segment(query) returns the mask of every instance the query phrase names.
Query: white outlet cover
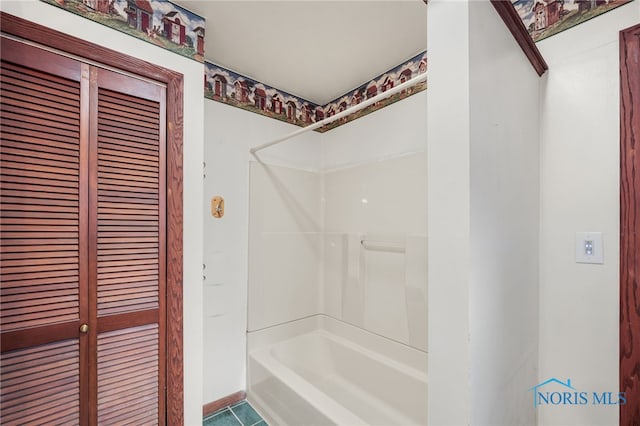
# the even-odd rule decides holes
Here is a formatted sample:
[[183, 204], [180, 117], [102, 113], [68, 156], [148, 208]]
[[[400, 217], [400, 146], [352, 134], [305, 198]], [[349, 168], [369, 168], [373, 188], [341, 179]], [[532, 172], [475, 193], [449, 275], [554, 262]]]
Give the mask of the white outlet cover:
[[[603, 248], [604, 250], [602, 232], [576, 232], [575, 252], [576, 262], [579, 263], [604, 264]], [[591, 252], [589, 255], [587, 248], [589, 241], [591, 245]]]

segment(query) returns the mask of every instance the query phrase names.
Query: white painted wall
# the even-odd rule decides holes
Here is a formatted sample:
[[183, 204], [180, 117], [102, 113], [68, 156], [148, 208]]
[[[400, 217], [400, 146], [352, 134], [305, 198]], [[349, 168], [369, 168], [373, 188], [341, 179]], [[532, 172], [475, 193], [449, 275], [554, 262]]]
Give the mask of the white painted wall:
[[[298, 127], [210, 100], [205, 100], [205, 137], [204, 158], [206, 162], [204, 188], [204, 257], [205, 271], [203, 307], [204, 321], [203, 337], [204, 341], [203, 394], [202, 403], [205, 404], [246, 388], [247, 283], [248, 279], [249, 168], [250, 160], [256, 160], [249, 155], [249, 148], [298, 129]], [[320, 166], [320, 134], [313, 132], [259, 153], [260, 158], [270, 163], [293, 166], [306, 170], [318, 170]], [[219, 194], [225, 198], [225, 217], [216, 220], [210, 213], [210, 199]]]
[[[619, 365], [618, 349], [619, 291], [619, 31], [640, 22], [640, 3], [636, 1], [538, 43], [540, 49], [550, 68], [541, 85], [541, 116], [540, 139], [541, 146], [540, 273], [540, 332], [539, 377], [541, 381], [553, 377], [572, 380], [573, 386], [582, 391], [617, 392]], [[608, 407], [586, 405], [582, 406], [539, 406], [539, 425], [603, 425], [618, 424], [618, 406]], [[602, 231], [604, 238], [604, 265], [576, 264], [574, 256], [575, 233], [581, 231]]]
[[202, 76], [204, 72], [203, 64], [154, 46], [148, 43], [58, 8], [36, 0], [10, 1], [3, 0], [0, 4], [1, 10], [56, 30], [181, 73], [184, 75], [184, 169], [183, 181], [184, 189], [183, 201], [184, 209], [184, 323], [184, 404], [186, 425], [199, 425], [202, 421], [202, 317], [202, 280], [201, 275], [203, 252], [202, 184], [203, 126], [204, 118]]
[[537, 344], [538, 224], [538, 78], [489, 2], [459, 1], [431, 1], [428, 14], [429, 62], [428, 128], [427, 133], [428, 182], [429, 396], [429, 424], [535, 424], [535, 414], [526, 390], [536, 383]]
[[469, 290], [470, 268], [470, 150], [469, 53], [469, 7], [467, 1], [430, 0], [428, 4], [427, 21], [429, 57], [427, 111], [427, 172], [428, 266], [428, 372], [429, 376], [428, 415], [429, 425], [466, 425], [470, 423], [469, 400]]
[[536, 423], [536, 415], [529, 389], [537, 383], [538, 329], [539, 148], [538, 119], [539, 77], [503, 22], [489, 2], [470, 2], [470, 65], [471, 241], [470, 338], [470, 372], [471, 390], [470, 423], [474, 425], [530, 425]]

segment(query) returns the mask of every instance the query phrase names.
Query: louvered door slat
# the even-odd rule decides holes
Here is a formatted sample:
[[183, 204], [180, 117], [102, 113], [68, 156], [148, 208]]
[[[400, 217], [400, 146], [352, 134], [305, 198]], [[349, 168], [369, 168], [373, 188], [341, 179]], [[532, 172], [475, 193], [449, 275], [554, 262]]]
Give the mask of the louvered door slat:
[[[25, 129], [26, 125], [33, 132], [37, 132], [43, 135], [43, 137], [56, 137], [62, 140], [69, 140], [78, 136], [70, 126], [52, 126], [47, 124], [46, 121], [38, 119], [32, 116], [29, 118], [33, 121], [27, 121], [27, 117], [22, 117], [9, 114], [3, 113], [0, 124], [8, 134], [12, 130], [20, 131], [20, 129]], [[11, 125], [7, 124], [12, 118], [14, 120]], [[32, 134], [34, 133], [19, 132], [23, 134]]]
[[[148, 145], [152, 151], [154, 146], [153, 140], [148, 138], [131, 133], [127, 132], [126, 134], [129, 141], [136, 145], [131, 146], [143, 146]], [[114, 145], [119, 145], [119, 140], [121, 143], [122, 132], [111, 132], [104, 129], [100, 132], [100, 136], [105, 142], [110, 142]]]
[[[46, 288], [37, 288], [36, 291], [39, 295], [44, 295], [45, 300], [51, 297], [65, 297], [68, 301], [70, 297], [75, 293], [73, 289], [65, 288], [60, 289], [50, 288], [44, 287]], [[7, 293], [3, 292], [1, 298], [1, 303], [11, 303], [20, 300], [20, 294], [15, 294]]]
[[[142, 117], [141, 121], [146, 119], [152, 121], [159, 121], [157, 113], [157, 104], [156, 100], [145, 99], [141, 96], [133, 100], [127, 93], [115, 91], [111, 91], [103, 93], [103, 101], [106, 106], [114, 105], [116, 110], [123, 110], [127, 112], [134, 112]], [[150, 88], [151, 91], [155, 90], [155, 88]]]
[[109, 115], [118, 114], [122, 112], [136, 116], [141, 122], [154, 123], [159, 123], [160, 121], [156, 113], [156, 108], [152, 103], [151, 106], [145, 110], [145, 108], [135, 104], [127, 105], [128, 104], [123, 104], [122, 99], [112, 100], [107, 92], [103, 98], [103, 113]]
[[[5, 162], [3, 165], [3, 169], [4, 175], [12, 175], [22, 179], [31, 178], [42, 179], [50, 182], [54, 181], [58, 184], [67, 186], [76, 184], [77, 178], [73, 175], [59, 174], [42, 171], [33, 171], [16, 167], [18, 164]], [[26, 208], [21, 206], [21, 211], [30, 210], [34, 210], [31, 208]], [[11, 207], [6, 209], [8, 212], [12, 211]], [[70, 213], [74, 213], [71, 209], [66, 211]], [[69, 183], [64, 182], [71, 182]]]
[[29, 111], [31, 116], [37, 119], [43, 120], [45, 123], [51, 120], [51, 118], [55, 118], [56, 123], [55, 127], [60, 127], [77, 126], [79, 122], [78, 117], [71, 111], [59, 111], [53, 108], [48, 108], [40, 105], [36, 108], [31, 107], [27, 102], [21, 102], [10, 98], [5, 100], [2, 109], [3, 113], [11, 114], [15, 116], [18, 116], [22, 115], [24, 111]]
[[146, 172], [156, 173], [157, 171], [156, 167], [153, 165], [146, 166], [142, 164], [138, 163], [131, 165], [122, 162], [120, 159], [105, 155], [100, 156], [100, 160], [105, 167], [121, 168], [126, 169], [133, 170], [139, 173], [142, 171], [148, 171]]
[[112, 149], [103, 146], [100, 150], [99, 157], [100, 160], [110, 161], [114, 162], [114, 165], [124, 168], [136, 170], [139, 165], [142, 170], [157, 172], [157, 154], [144, 155], [132, 153]]
[[134, 114], [129, 114], [136, 118], [122, 117], [122, 112], [117, 105], [113, 104], [102, 103], [101, 115], [108, 120], [113, 120], [113, 125], [109, 126], [110, 129], [119, 129], [115, 131], [118, 131], [126, 133], [131, 130], [135, 131], [144, 130], [140, 134], [144, 137], [149, 137], [149, 135], [159, 136], [159, 131], [158, 127], [159, 123], [156, 116], [156, 118], [148, 121], [144, 120], [144, 116], [138, 117]]
[[63, 131], [67, 135], [73, 137], [73, 133], [79, 124], [79, 120], [69, 119], [62, 116], [56, 115], [55, 121], [51, 121], [51, 113], [48, 111], [41, 111], [37, 109], [27, 109], [25, 108], [19, 109], [4, 105], [1, 110], [3, 119], [9, 122], [13, 120], [17, 122], [26, 122], [25, 112], [28, 113], [28, 122], [32, 125], [44, 126], [54, 132]]
[[[39, 84], [25, 82], [20, 76], [16, 78], [2, 78], [1, 84], [9, 87], [6, 92], [7, 97], [20, 99], [21, 96], [31, 96], [31, 92], [35, 92], [33, 95], [34, 98], [51, 104], [54, 98], [63, 109], [72, 110], [79, 91], [72, 88], [69, 90], [61, 90], [52, 84], [43, 85], [39, 91]], [[31, 104], [35, 106], [40, 104]]]
[[66, 291], [74, 288], [74, 280], [64, 276], [59, 276], [54, 278], [45, 280], [33, 280], [23, 283], [24, 285], [18, 285], [14, 287], [3, 287], [0, 293], [3, 297], [9, 297], [30, 292], [35, 294], [44, 293], [51, 291]]
[[149, 247], [151, 248], [140, 248], [137, 253], [129, 255], [126, 250], [106, 250], [99, 256], [99, 260], [111, 260], [115, 261], [129, 259], [145, 259], [150, 258], [152, 259], [157, 258], [158, 252], [157, 248]]
[[[51, 160], [42, 160], [37, 157], [25, 159], [10, 155], [2, 155], [2, 167], [8, 171], [6, 176], [19, 174], [18, 175], [29, 176], [26, 174], [20, 174], [20, 171], [27, 173], [31, 171], [49, 173], [56, 177], [56, 179], [62, 180], [77, 179], [78, 174], [77, 169], [69, 168], [68, 164]], [[18, 196], [19, 198], [24, 200], [24, 198]], [[3, 192], [2, 197], [6, 196]]]
[[98, 419], [100, 424], [129, 424], [137, 419], [133, 415], [144, 414], [140, 419], [149, 424], [157, 424], [158, 420], [157, 406], [158, 402], [158, 349], [159, 329], [157, 324], [152, 324], [101, 334], [98, 338]]
[[132, 152], [141, 154], [145, 154], [151, 151], [157, 151], [157, 147], [153, 144], [145, 143], [138, 142], [134, 140], [127, 140], [126, 145], [121, 139], [111, 138], [106, 136], [102, 136], [102, 140], [105, 147], [110, 149], [121, 150], [127, 152]]
[[46, 424], [79, 424], [78, 408], [79, 404], [79, 348], [77, 339], [2, 353], [0, 360], [0, 373], [2, 386], [0, 390], [1, 400], [1, 416], [0, 421], [3, 425]]
[[[34, 199], [28, 201], [18, 195], [17, 197], [9, 196], [5, 196], [4, 191], [0, 197], [0, 201], [3, 205], [8, 206], [15, 204], [20, 206], [7, 207], [7, 211], [17, 210], [21, 209], [46, 212], [51, 211], [58, 211], [62, 209], [67, 212], [76, 210], [78, 203], [71, 200]], [[8, 245], [6, 244], [2, 244], [0, 241], [0, 245]], [[20, 244], [17, 241], [16, 244]]]
[[110, 173], [103, 173], [105, 172], [99, 174], [99, 179], [112, 179], [119, 180], [123, 179], [128, 180], [135, 180], [147, 182], [157, 182], [158, 178], [157, 172], [153, 171], [147, 171], [140, 168], [137, 168], [133, 170], [130, 168], [119, 168], [113, 165], [110, 165]]
[[[78, 240], [79, 236], [79, 193], [80, 83], [9, 63], [3, 61], [0, 94], [2, 137], [0, 168], [1, 199], [0, 212], [0, 227], [2, 251], [1, 265], [3, 302], [0, 316], [3, 331], [17, 330], [35, 326], [42, 326], [79, 318], [78, 272], [79, 266]], [[68, 281], [76, 290], [65, 295], [64, 300], [37, 284], [33, 281], [61, 275], [69, 277]], [[56, 246], [68, 255], [62, 258], [55, 252], [43, 250], [37, 257], [25, 255], [24, 242], [36, 238], [41, 246]], [[52, 105], [65, 104], [75, 119], [47, 118], [54, 110], [41, 105], [43, 100]], [[64, 215], [50, 211], [49, 205], [59, 205], [62, 199], [69, 202]], [[12, 105], [16, 98], [23, 107], [19, 112]], [[4, 293], [11, 292], [11, 302], [4, 300]], [[60, 243], [59, 238], [71, 240], [71, 244]], [[4, 99], [13, 99], [8, 104]]]
[[[78, 187], [77, 182], [53, 179], [42, 179], [24, 176], [14, 176], [7, 174], [6, 169], [3, 178], [0, 182], [5, 189], [25, 190], [25, 188], [29, 188], [35, 185], [41, 191], [45, 191], [55, 193], [64, 193], [77, 194]], [[6, 181], [10, 179], [10, 183]]]
[[[4, 266], [13, 266], [18, 261], [22, 262], [26, 259], [31, 259], [32, 263], [55, 262], [57, 258], [72, 258], [77, 254], [74, 249], [75, 246], [47, 246], [45, 247], [34, 247], [34, 249], [40, 248], [42, 250], [22, 250], [24, 247], [0, 247], [0, 251], [5, 262]], [[13, 252], [7, 253], [1, 250], [5, 248], [9, 249]], [[56, 251], [55, 247], [60, 247], [60, 251]]]
[[64, 76], [60, 76], [53, 72], [48, 72], [31, 68], [27, 69], [14, 63], [7, 62], [4, 67], [3, 73], [0, 78], [4, 83], [4, 80], [13, 78], [24, 82], [30, 87], [36, 89], [45, 79], [47, 83], [45, 88], [52, 89], [56, 89], [63, 92], [69, 92], [73, 94], [68, 97], [72, 101], [68, 102], [73, 104], [72, 100], [76, 98], [79, 91], [75, 86], [69, 86], [68, 81]]
[[[38, 149], [36, 144], [31, 145], [26, 149], [19, 146], [15, 148], [10, 146], [12, 139], [10, 139], [12, 135], [7, 134], [4, 140], [8, 142], [0, 147], [0, 153], [9, 161], [14, 161], [20, 164], [29, 164], [31, 163], [43, 165], [47, 165], [51, 167], [66, 169], [70, 169], [70, 172], [65, 174], [73, 174], [73, 171], [78, 169], [77, 160], [64, 153], [60, 154], [50, 153], [45, 156]], [[42, 133], [39, 134], [44, 137]], [[15, 143], [13, 145], [20, 145]]]
[[[59, 107], [61, 104], [54, 104], [49, 100], [41, 99], [39, 103], [39, 107], [38, 111], [42, 112], [42, 117], [44, 113], [56, 117], [61, 120], [69, 122], [71, 120], [77, 121], [77, 117], [72, 108], [68, 110]], [[13, 112], [20, 112], [24, 109], [33, 109], [33, 106], [14, 95], [10, 94], [4, 98], [5, 110]]]
[[64, 143], [73, 143], [74, 139], [73, 134], [71, 137], [61, 134], [51, 133], [47, 133], [40, 131], [22, 127], [8, 125], [7, 123], [2, 123], [3, 137], [10, 137], [7, 135], [18, 135], [14, 138], [21, 138], [19, 137], [35, 139], [40, 138], [45, 143], [48, 141]]
[[[57, 116], [68, 117], [74, 114], [73, 102], [69, 105], [62, 103], [56, 103], [48, 99], [39, 98], [39, 105], [44, 109], [48, 109], [52, 114]], [[26, 108], [30, 108], [31, 104], [24, 102], [23, 99], [22, 93], [12, 92], [10, 88], [5, 92], [5, 96], [4, 98], [7, 105], [17, 106]]]
[[60, 245], [38, 246], [8, 246], [0, 245], [0, 253], [3, 257], [8, 256], [5, 258], [11, 258], [11, 256], [22, 256], [26, 252], [37, 252], [33, 255], [38, 256], [41, 254], [38, 252], [49, 252], [49, 255], [54, 256], [58, 253], [68, 253], [62, 250], [70, 250], [71, 253], [75, 253], [78, 248], [78, 244], [75, 245]]
[[23, 176], [29, 176], [29, 173], [46, 173], [50, 176], [56, 176], [57, 179], [66, 180], [70, 179], [77, 180], [78, 175], [77, 170], [58, 167], [60, 164], [51, 164], [51, 161], [41, 163], [37, 158], [30, 159], [30, 162], [26, 162], [22, 159], [14, 156], [3, 156], [3, 169], [12, 169], [12, 172], [20, 171], [24, 172]]
[[72, 144], [64, 142], [41, 139], [36, 139], [16, 134], [11, 134], [10, 139], [7, 132], [5, 132], [6, 138], [3, 138], [3, 146], [13, 148], [24, 149], [26, 146], [31, 151], [47, 152], [60, 155], [64, 158], [78, 157], [77, 147]]
[[[159, 201], [145, 205], [145, 210], [128, 208], [133, 204], [139, 204], [140, 198], [159, 200], [160, 191], [159, 174], [159, 103], [149, 101], [103, 89], [98, 92], [98, 197], [118, 196], [112, 201], [98, 201], [98, 316], [158, 308], [159, 262], [159, 252], [152, 253], [142, 259], [136, 258], [140, 242], [159, 243]], [[132, 254], [116, 259], [109, 257], [116, 244], [121, 249], [120, 254]], [[145, 117], [131, 112], [132, 104], [142, 109], [149, 115]], [[131, 288], [131, 277], [138, 277], [138, 286]], [[126, 282], [131, 291], [123, 292], [121, 285]], [[130, 143], [136, 144], [133, 148], [129, 148]], [[122, 252], [122, 243], [127, 244]], [[138, 143], [143, 139], [147, 143]]]

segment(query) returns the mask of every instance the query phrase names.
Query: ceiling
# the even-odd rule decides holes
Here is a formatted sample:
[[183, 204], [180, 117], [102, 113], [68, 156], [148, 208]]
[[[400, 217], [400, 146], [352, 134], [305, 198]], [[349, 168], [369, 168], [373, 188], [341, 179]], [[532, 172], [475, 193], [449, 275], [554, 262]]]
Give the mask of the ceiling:
[[426, 6], [423, 0], [337, 0], [333, 1], [303, 0], [276, 1], [272, 0], [176, 0], [175, 3], [206, 18], [205, 55], [206, 60], [261, 82], [318, 104], [325, 104], [420, 53], [426, 49]]

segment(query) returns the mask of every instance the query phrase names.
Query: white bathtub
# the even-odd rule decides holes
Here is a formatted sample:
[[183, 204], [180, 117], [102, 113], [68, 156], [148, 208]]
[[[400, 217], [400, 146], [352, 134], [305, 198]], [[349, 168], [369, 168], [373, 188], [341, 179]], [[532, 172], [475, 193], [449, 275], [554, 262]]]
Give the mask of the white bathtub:
[[366, 425], [426, 425], [427, 421], [427, 357], [426, 353], [322, 315], [312, 317], [249, 334], [248, 381], [248, 399], [272, 426], [335, 425], [347, 426]]

